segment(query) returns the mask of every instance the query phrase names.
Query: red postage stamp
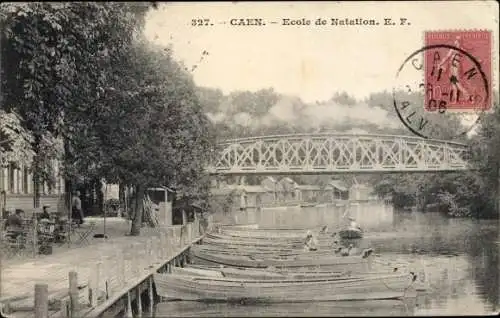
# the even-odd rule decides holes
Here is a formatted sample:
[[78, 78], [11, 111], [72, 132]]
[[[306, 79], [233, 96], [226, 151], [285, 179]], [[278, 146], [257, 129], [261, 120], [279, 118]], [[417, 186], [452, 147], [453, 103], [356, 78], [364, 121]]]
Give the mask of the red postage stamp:
[[431, 31], [425, 33], [425, 45], [427, 49], [424, 54], [425, 111], [431, 111], [449, 110], [454, 111], [489, 111], [492, 106], [492, 36], [490, 31]]

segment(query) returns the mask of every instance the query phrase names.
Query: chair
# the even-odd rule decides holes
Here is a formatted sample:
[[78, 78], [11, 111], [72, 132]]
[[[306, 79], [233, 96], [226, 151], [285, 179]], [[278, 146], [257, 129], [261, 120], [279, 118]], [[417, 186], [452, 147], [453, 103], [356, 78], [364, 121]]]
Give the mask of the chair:
[[86, 244], [90, 244], [89, 240], [88, 239], [94, 232], [96, 228], [96, 224], [95, 222], [91, 222], [88, 226], [82, 225], [79, 227], [73, 228], [73, 231], [78, 235], [78, 239], [77, 244], [82, 244], [82, 243]]
[[53, 222], [41, 220], [39, 224], [37, 229], [38, 241], [38, 250], [40, 254], [52, 254], [52, 244], [55, 240], [55, 235], [54, 233], [55, 229], [55, 225]]
[[24, 232], [20, 231], [15, 231], [7, 230], [4, 235], [3, 239], [5, 248], [7, 249], [6, 253], [7, 252], [13, 256], [22, 256], [24, 251], [26, 247], [26, 236]]
[[71, 226], [67, 220], [57, 220], [56, 223], [55, 227], [54, 236], [55, 243], [62, 244], [66, 243], [68, 241], [69, 237], [73, 230]]

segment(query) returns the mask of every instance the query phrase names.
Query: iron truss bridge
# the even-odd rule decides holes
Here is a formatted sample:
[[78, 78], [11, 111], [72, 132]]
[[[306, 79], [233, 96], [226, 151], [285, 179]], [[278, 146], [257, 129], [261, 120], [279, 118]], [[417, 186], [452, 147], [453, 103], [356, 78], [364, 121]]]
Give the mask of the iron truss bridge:
[[408, 136], [378, 135], [324, 134], [304, 134], [280, 135], [256, 137], [228, 140], [219, 144], [215, 158], [215, 163], [208, 167], [208, 172], [213, 175], [246, 175], [250, 174], [267, 175], [292, 174], [314, 174], [388, 172], [429, 172], [467, 170], [468, 149], [465, 144], [436, 140], [432, 140]]

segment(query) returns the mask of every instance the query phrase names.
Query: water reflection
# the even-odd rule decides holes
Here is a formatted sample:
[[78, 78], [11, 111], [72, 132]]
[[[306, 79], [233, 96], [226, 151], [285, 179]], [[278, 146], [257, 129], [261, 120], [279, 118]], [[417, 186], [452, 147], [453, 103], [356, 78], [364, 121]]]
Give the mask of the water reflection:
[[225, 304], [203, 304], [192, 302], [174, 302], [158, 304], [157, 312], [161, 315], [184, 316], [348, 316], [462, 315], [467, 314], [473, 315], [490, 314], [499, 310], [499, 267], [498, 221], [492, 221], [460, 219], [449, 219], [437, 213], [395, 212], [392, 222], [392, 229], [388, 231], [367, 233], [366, 237], [355, 244], [361, 247], [372, 246], [380, 253], [386, 256], [409, 261], [416, 270], [424, 275], [428, 290], [426, 294], [405, 302], [389, 301], [312, 303], [241, 306]]
[[207, 317], [247, 317], [270, 316], [282, 317], [289, 316], [299, 317], [324, 316], [359, 316], [361, 311], [364, 315], [375, 316], [404, 316], [413, 315], [412, 306], [400, 301], [388, 301], [324, 302], [296, 303], [288, 303], [268, 305], [233, 305], [221, 303], [215, 304], [211, 304], [188, 302], [170, 302], [157, 305], [157, 313], [178, 313], [184, 317], [192, 317], [196, 316]]

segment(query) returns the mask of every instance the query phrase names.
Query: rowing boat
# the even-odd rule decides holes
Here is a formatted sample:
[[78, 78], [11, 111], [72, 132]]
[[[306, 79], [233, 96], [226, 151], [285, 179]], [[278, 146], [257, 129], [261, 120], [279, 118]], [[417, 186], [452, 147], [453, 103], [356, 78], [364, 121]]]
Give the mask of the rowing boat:
[[205, 264], [225, 265], [234, 267], [257, 268], [266, 268], [270, 266], [277, 268], [308, 268], [323, 267], [341, 271], [346, 268], [353, 270], [365, 270], [370, 267], [372, 255], [354, 256], [348, 256], [342, 257], [331, 255], [316, 255], [312, 254], [303, 256], [298, 256], [280, 259], [265, 257], [258, 255], [236, 255], [216, 253], [212, 253], [205, 251], [197, 246], [192, 246], [191, 251], [192, 259], [194, 263]]
[[[294, 237], [263, 237], [259, 238], [253, 237], [231, 236], [222, 234], [215, 234], [211, 233], [206, 235], [207, 240], [217, 240], [218, 242], [230, 244], [247, 244], [266, 245], [270, 246], [274, 245], [293, 244], [303, 243], [306, 237], [306, 235]], [[322, 243], [331, 242], [333, 238], [328, 235], [318, 235], [317, 240]]]
[[411, 275], [403, 274], [381, 275], [369, 277], [338, 279], [278, 280], [251, 280], [219, 278], [172, 274], [153, 274], [158, 295], [166, 298], [195, 301], [256, 302], [299, 302], [322, 301], [358, 300], [381, 299], [395, 299], [404, 298], [415, 279]]
[[[252, 246], [241, 246], [237, 247], [233, 246], [222, 246], [206, 244], [195, 246], [197, 250], [213, 254], [229, 255], [248, 256], [268, 258], [280, 258], [303, 257], [312, 258], [326, 256], [333, 256], [335, 255], [340, 257], [342, 251], [340, 248], [334, 249], [330, 246], [321, 248], [315, 251], [304, 251], [303, 246], [293, 249], [281, 247], [267, 248], [259, 248]], [[367, 250], [353, 249], [348, 252], [351, 255], [360, 255]]]
[[175, 274], [210, 277], [242, 279], [259, 280], [284, 280], [289, 279], [293, 280], [314, 279], [324, 279], [345, 278], [352, 274], [348, 272], [323, 272], [319, 273], [309, 272], [300, 272], [296, 273], [292, 272], [282, 272], [274, 270], [246, 269], [226, 267], [222, 267], [198, 265], [190, 265], [190, 267], [172, 267], [172, 273]]
[[189, 267], [172, 267], [172, 273], [176, 274], [207, 277], [239, 279], [258, 280], [294, 280], [343, 279], [359, 277], [365, 277], [386, 274], [389, 272], [378, 271], [362, 273], [354, 273], [349, 271], [341, 272], [321, 271], [323, 272], [291, 272], [269, 269], [264, 270], [260, 269], [250, 269], [226, 267], [201, 265], [190, 264]]
[[339, 236], [344, 239], [359, 239], [363, 237], [363, 231], [360, 229], [352, 228], [348, 228], [340, 231], [339, 232]]
[[[279, 242], [276, 240], [250, 241], [246, 240], [228, 240], [218, 239], [211, 237], [205, 237], [203, 240], [203, 245], [209, 246], [215, 248], [229, 250], [229, 249], [233, 250], [237, 249], [244, 250], [252, 250], [265, 252], [268, 251], [274, 252], [280, 250], [285, 251], [292, 251], [301, 250], [304, 248], [305, 240], [287, 241]], [[334, 245], [334, 238], [322, 239], [317, 240], [317, 248], [320, 250], [331, 250]]]
[[[241, 228], [222, 227], [218, 234], [223, 234], [229, 236], [245, 238], [264, 239], [274, 238], [283, 239], [296, 238], [305, 237], [307, 230], [286, 230], [274, 229], [270, 230]], [[321, 229], [311, 229], [311, 232], [319, 232]]]

